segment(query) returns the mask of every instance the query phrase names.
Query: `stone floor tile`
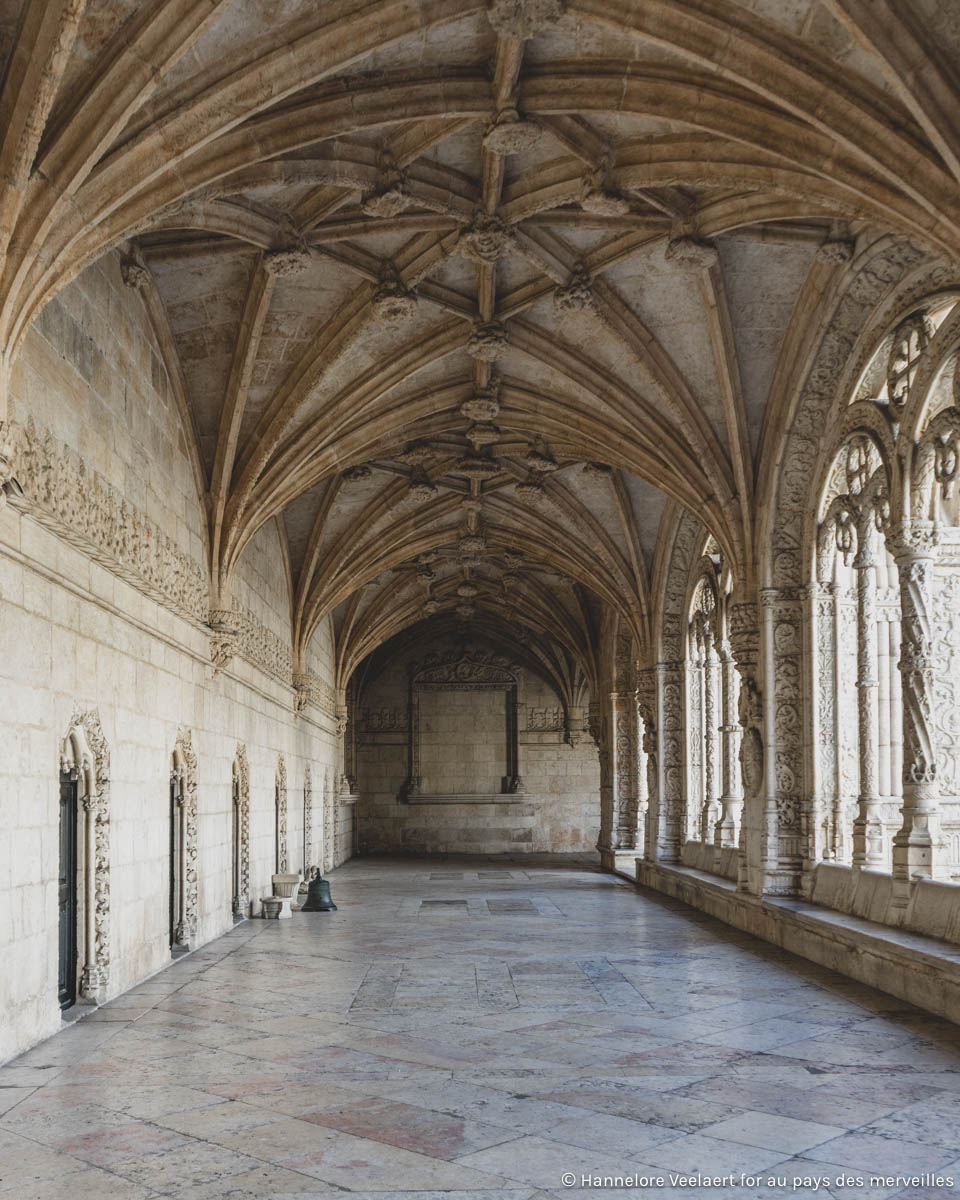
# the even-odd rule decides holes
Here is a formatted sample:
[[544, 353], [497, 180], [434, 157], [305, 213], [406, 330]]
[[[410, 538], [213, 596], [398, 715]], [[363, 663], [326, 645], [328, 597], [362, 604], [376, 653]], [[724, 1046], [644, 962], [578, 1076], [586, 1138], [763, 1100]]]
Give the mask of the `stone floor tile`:
[[458, 1161], [465, 1165], [500, 1174], [519, 1182], [548, 1190], [562, 1185], [562, 1174], [569, 1172], [576, 1176], [600, 1174], [605, 1175], [615, 1174], [628, 1176], [636, 1173], [637, 1164], [625, 1155], [614, 1156], [605, 1151], [571, 1146], [555, 1140], [533, 1136], [525, 1136], [514, 1141], [468, 1155]]
[[843, 1128], [772, 1114], [750, 1111], [707, 1127], [702, 1131], [708, 1136], [791, 1154], [797, 1154], [819, 1144], [837, 1137], [846, 1132]]
[[112, 1172], [93, 1167], [86, 1167], [66, 1176], [38, 1181], [25, 1185], [16, 1191], [16, 1200], [149, 1200], [159, 1194], [150, 1187], [129, 1181]]
[[[79, 1022], [0, 1070], [0, 1195], [17, 1200], [144, 1200], [162, 1195], [189, 1200], [325, 1200], [343, 1190], [362, 1200], [542, 1200], [590, 1192], [590, 1200], [670, 1195], [749, 1200], [744, 1188], [563, 1188], [560, 1175], [755, 1171], [763, 1176], [750, 1200], [809, 1194], [777, 1178], [939, 1170], [960, 1175], [960, 1029], [671, 903], [648, 900], [622, 880], [596, 873], [585, 856], [574, 864], [508, 861], [510, 878], [479, 878], [492, 860], [456, 860], [455, 893], [425, 860], [355, 860], [336, 873], [337, 921], [302, 914], [285, 923], [251, 921], [104, 1007], [111, 1019]], [[467, 899], [467, 918], [398, 920], [398, 909], [432, 895]], [[534, 903], [537, 920], [490, 916], [487, 899]], [[880, 1200], [894, 1192], [848, 1186], [809, 1193], [846, 1200]]]
[[679, 1137], [644, 1150], [644, 1160], [652, 1165], [687, 1174], [703, 1173], [712, 1176], [736, 1175], [761, 1172], [783, 1158], [783, 1152], [726, 1140], [703, 1133], [695, 1133]]
[[807, 1158], [878, 1174], [909, 1173], [934, 1170], [945, 1166], [956, 1158], [955, 1152], [938, 1147], [907, 1140], [853, 1131], [804, 1152]]
[[0, 1194], [10, 1193], [19, 1200], [19, 1194], [43, 1181], [56, 1180], [83, 1170], [87, 1164], [72, 1156], [55, 1150], [19, 1135], [0, 1130]]

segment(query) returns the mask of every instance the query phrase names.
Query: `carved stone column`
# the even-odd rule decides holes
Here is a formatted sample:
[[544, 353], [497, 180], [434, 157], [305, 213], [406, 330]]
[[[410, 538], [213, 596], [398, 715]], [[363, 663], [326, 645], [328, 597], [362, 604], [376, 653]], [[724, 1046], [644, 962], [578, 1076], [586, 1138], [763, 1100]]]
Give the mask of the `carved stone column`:
[[660, 795], [659, 848], [659, 861], [669, 864], [679, 862], [684, 827], [684, 756], [683, 679], [685, 667], [684, 662], [665, 662], [657, 665], [659, 724], [660, 734], [660, 762], [659, 791]]
[[700, 841], [708, 844], [714, 840], [715, 826], [718, 820], [719, 780], [719, 759], [718, 734], [719, 726], [717, 698], [717, 659], [714, 649], [713, 631], [708, 626], [704, 632], [703, 689], [704, 767], [704, 791], [700, 825]]
[[801, 794], [803, 783], [803, 735], [802, 608], [799, 594], [791, 589], [765, 589], [761, 594], [763, 630], [764, 725], [767, 743], [764, 761], [764, 791], [760, 860], [763, 876], [757, 880], [764, 893], [775, 895], [796, 895], [800, 889], [804, 848], [800, 822]]
[[638, 717], [636, 692], [611, 694], [615, 748], [614, 759], [614, 800], [616, 819], [616, 850], [632, 850], [636, 848], [639, 798], [638, 793]]
[[736, 666], [728, 641], [722, 641], [719, 648], [721, 683], [721, 716], [723, 789], [720, 799], [720, 816], [714, 828], [714, 844], [718, 849], [736, 846], [743, 804], [743, 799], [739, 773], [739, 745], [741, 729], [737, 719], [738, 681]]
[[879, 789], [879, 740], [876, 584], [876, 559], [872, 547], [867, 543], [861, 545], [854, 562], [857, 573], [857, 635], [859, 762], [858, 813], [853, 825], [853, 866], [859, 868], [879, 868], [883, 866], [883, 843], [880, 817], [881, 801]]
[[738, 890], [750, 891], [750, 873], [748, 865], [748, 826], [762, 826], [763, 761], [762, 698], [757, 678], [759, 662], [759, 623], [756, 603], [748, 600], [731, 603], [729, 611], [730, 647], [740, 679], [738, 703], [738, 722], [740, 729], [739, 756], [743, 794], [738, 842]]
[[639, 734], [643, 756], [643, 777], [641, 802], [644, 812], [643, 856], [647, 861], [655, 862], [658, 857], [660, 817], [659, 788], [659, 763], [656, 730], [657, 690], [657, 671], [648, 667], [638, 673], [638, 717], [640, 724]]
[[909, 901], [911, 880], [943, 877], [936, 738], [933, 714], [935, 677], [933, 628], [931, 601], [937, 541], [935, 528], [930, 522], [904, 522], [893, 539], [900, 584], [901, 614], [901, 646], [899, 668], [901, 677], [903, 758], [902, 762], [903, 822], [893, 841], [894, 906], [904, 908]]

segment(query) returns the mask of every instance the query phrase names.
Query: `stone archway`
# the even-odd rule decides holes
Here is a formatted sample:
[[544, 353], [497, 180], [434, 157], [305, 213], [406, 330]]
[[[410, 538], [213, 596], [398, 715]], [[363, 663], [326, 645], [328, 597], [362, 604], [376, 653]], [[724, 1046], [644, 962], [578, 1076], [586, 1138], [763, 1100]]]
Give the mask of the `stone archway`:
[[62, 774], [77, 782], [77, 798], [81, 816], [78, 842], [82, 850], [82, 870], [77, 883], [81, 912], [78, 942], [79, 956], [83, 962], [78, 997], [91, 1003], [101, 1000], [108, 984], [110, 958], [110, 756], [97, 709], [83, 710], [78, 707], [74, 711], [61, 744], [60, 765]]

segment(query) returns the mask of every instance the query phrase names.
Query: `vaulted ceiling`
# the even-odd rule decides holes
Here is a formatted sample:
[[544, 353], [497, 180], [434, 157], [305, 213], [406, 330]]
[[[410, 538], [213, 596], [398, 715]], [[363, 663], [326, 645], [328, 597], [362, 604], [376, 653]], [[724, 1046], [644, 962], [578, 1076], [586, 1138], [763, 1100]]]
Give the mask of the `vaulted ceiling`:
[[295, 651], [333, 614], [342, 684], [367, 653], [426, 615], [519, 625], [552, 637], [589, 668], [604, 613], [615, 613], [643, 644], [649, 637], [659, 538], [681, 507], [696, 512], [742, 580], [755, 568], [756, 479], [777, 442], [769, 398], [798, 330], [862, 242], [890, 230], [952, 258], [960, 254], [960, 18], [935, 0], [688, 0], [207, 0], [34, 0], [0, 3], [0, 50], [7, 60], [0, 109], [0, 341], [5, 372], [39, 309], [93, 260], [120, 247], [126, 281], [141, 290], [173, 381], [208, 517], [213, 604], [221, 602], [244, 546], [270, 520], [288, 544], [293, 581]]

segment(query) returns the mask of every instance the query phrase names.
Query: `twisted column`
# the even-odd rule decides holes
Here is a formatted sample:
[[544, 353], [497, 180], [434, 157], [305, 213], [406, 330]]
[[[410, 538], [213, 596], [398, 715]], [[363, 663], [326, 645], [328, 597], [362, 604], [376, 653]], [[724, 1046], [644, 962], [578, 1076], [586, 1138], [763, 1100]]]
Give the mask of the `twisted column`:
[[932, 522], [905, 522], [894, 538], [895, 557], [899, 575], [901, 607], [901, 647], [899, 664], [902, 704], [902, 758], [903, 822], [893, 841], [894, 905], [905, 908], [909, 898], [911, 880], [940, 878], [944, 875], [940, 825], [936, 738], [933, 713], [935, 676], [931, 600], [937, 540]]

